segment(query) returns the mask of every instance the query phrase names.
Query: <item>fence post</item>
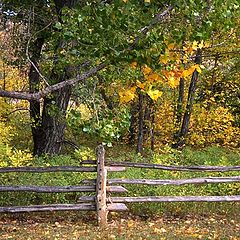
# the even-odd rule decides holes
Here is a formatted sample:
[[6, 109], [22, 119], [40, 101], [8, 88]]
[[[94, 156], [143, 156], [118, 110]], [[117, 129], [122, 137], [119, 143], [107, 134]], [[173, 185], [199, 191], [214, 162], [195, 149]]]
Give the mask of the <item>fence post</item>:
[[104, 228], [107, 224], [107, 218], [108, 210], [107, 212], [106, 193], [107, 171], [107, 169], [105, 167], [105, 162], [104, 164], [105, 158], [105, 150], [102, 144], [96, 147], [97, 161], [97, 172], [96, 191], [96, 204], [97, 216], [98, 224], [99, 226]]

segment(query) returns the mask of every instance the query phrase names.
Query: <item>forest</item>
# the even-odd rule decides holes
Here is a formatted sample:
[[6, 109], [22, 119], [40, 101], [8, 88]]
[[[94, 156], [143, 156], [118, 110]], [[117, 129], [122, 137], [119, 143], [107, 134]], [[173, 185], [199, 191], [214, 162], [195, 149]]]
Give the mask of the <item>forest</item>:
[[[236, 166], [240, 165], [240, 20], [240, 6], [238, 0], [166, 0], [21, 0], [0, 0], [0, 168], [12, 167], [39, 166], [78, 165], [81, 161], [95, 158], [95, 149], [99, 143], [105, 146], [107, 158], [116, 161], [127, 161], [179, 166], [191, 165]], [[221, 185], [215, 185], [183, 187], [181, 191], [176, 187], [138, 188], [130, 187], [129, 192], [142, 195], [183, 195], [187, 192], [191, 194], [240, 195], [239, 182]], [[86, 176], [61, 173], [47, 174], [43, 176], [10, 173], [1, 175], [0, 185], [13, 185], [30, 183], [44, 185], [75, 185]], [[77, 194], [46, 194], [0, 193], [0, 206], [13, 205], [50, 203], [58, 201], [66, 203], [76, 199]], [[199, 173], [159, 172], [135, 169], [125, 172], [123, 178], [142, 177], [158, 179], [199, 177]], [[168, 212], [169, 214], [186, 213], [190, 208], [193, 214], [200, 214], [193, 203], [178, 204], [143, 206], [147, 214]], [[219, 207], [215, 205], [203, 205], [202, 211], [211, 212], [218, 208], [221, 214], [228, 212], [233, 213], [237, 203]], [[236, 173], [213, 174], [212, 176], [237, 176]], [[130, 209], [132, 213], [139, 215], [138, 205]], [[154, 234], [166, 232], [156, 230]], [[164, 239], [175, 239], [165, 235]], [[238, 239], [235, 234], [231, 239]]]

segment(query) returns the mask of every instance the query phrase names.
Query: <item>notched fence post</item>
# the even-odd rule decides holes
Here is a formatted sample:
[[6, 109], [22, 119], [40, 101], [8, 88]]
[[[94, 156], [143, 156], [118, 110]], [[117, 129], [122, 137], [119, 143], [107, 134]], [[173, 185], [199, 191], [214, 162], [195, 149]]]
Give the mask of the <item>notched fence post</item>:
[[106, 201], [106, 193], [107, 173], [107, 169], [105, 166], [105, 150], [103, 146], [104, 145], [100, 145], [96, 148], [97, 160], [97, 172], [96, 191], [96, 203], [97, 217], [98, 225], [103, 228], [106, 227], [107, 223], [107, 215], [108, 213]]

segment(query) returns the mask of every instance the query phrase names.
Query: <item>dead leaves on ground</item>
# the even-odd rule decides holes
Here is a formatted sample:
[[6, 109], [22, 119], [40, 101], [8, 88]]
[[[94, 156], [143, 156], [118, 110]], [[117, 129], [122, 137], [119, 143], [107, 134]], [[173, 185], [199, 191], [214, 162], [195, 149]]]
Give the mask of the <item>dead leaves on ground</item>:
[[144, 220], [139, 217], [133, 217], [129, 218], [116, 214], [111, 215], [107, 229], [101, 231], [95, 224], [94, 219], [90, 219], [89, 222], [83, 222], [79, 217], [79, 221], [72, 221], [69, 217], [64, 220], [63, 218], [55, 218], [51, 220], [51, 218], [34, 219], [14, 220], [5, 218], [4, 220], [0, 219], [0, 239], [3, 240], [7, 239], [30, 240], [46, 239], [57, 240], [64, 240], [69, 239], [73, 240], [82, 239], [89, 239], [93, 240], [102, 239], [107, 239], [111, 240], [120, 239], [161, 239], [163, 240], [174, 239], [230, 239], [235, 240], [240, 239], [240, 222], [235, 219], [231, 219], [220, 216], [203, 217], [189, 216], [187, 218], [159, 217], [157, 218]]

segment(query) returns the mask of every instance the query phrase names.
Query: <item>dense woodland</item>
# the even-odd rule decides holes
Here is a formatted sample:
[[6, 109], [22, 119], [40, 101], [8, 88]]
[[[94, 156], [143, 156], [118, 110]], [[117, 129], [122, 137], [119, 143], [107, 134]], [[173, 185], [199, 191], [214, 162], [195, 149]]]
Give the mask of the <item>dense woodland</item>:
[[143, 153], [147, 148], [157, 152], [167, 146], [176, 149], [181, 149], [187, 146], [198, 148], [214, 145], [235, 148], [239, 147], [240, 132], [239, 29], [240, 6], [237, 0], [192, 1], [174, 0], [165, 1], [157, 0], [52, 0], [32, 1], [2, 0], [0, 4], [0, 41], [1, 47], [0, 60], [0, 144], [1, 166], [20, 165], [34, 156], [48, 154], [66, 154], [73, 151], [86, 141], [96, 143], [101, 141], [109, 147], [122, 143], [134, 146], [137, 152]]

